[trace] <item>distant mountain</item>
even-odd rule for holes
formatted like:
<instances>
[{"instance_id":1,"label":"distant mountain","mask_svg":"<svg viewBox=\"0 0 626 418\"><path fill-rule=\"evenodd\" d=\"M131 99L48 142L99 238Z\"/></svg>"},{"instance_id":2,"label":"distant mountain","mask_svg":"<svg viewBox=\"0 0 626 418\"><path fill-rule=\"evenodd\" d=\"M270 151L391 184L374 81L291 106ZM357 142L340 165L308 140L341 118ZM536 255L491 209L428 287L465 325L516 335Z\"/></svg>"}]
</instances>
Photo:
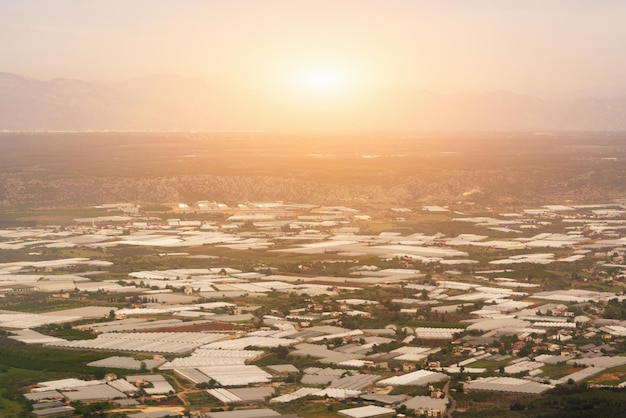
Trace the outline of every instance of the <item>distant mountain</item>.
<instances>
[{"instance_id":1,"label":"distant mountain","mask_svg":"<svg viewBox=\"0 0 626 418\"><path fill-rule=\"evenodd\" d=\"M0 130L219 130L223 129L296 130L320 129L421 131L432 130L456 131L493 130L520 131L568 130L585 131L607 131L626 130L626 98L547 100L536 97L506 92L462 93L446 94L423 91L374 91L362 93L358 102L339 106L332 102L322 110L290 102L274 91L237 91L224 89L199 79L168 75L141 77L114 84L66 79L43 81L7 73L0 73Z\"/></svg>"},{"instance_id":2,"label":"distant mountain","mask_svg":"<svg viewBox=\"0 0 626 418\"><path fill-rule=\"evenodd\" d=\"M110 84L67 79L55 79L48 81L41 81L6 73L0 73L0 129L45 129L52 130L121 129L193 129L205 124L210 113L206 107L211 98L210 86L200 80L174 76L156 76L134 79L118 84Z\"/></svg>"}]
</instances>

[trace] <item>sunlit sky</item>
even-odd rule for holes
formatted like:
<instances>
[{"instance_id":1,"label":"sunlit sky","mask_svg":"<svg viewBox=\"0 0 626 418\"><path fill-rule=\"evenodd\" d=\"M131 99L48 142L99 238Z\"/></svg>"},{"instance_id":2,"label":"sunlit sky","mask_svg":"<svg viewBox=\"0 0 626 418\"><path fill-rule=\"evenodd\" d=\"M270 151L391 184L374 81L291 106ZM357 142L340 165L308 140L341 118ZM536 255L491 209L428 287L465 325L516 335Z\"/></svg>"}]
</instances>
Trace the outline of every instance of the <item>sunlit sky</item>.
<instances>
[{"instance_id":1,"label":"sunlit sky","mask_svg":"<svg viewBox=\"0 0 626 418\"><path fill-rule=\"evenodd\" d=\"M59 77L111 82L152 74L174 74L202 78L217 85L264 89L298 89L314 94L329 94L343 90L390 88L441 91L485 91L502 90L543 95L555 95L581 91L595 93L626 92L626 0L384 0L379 1L357 0L218 0L0 0L0 70L46 80Z\"/></svg>"}]
</instances>

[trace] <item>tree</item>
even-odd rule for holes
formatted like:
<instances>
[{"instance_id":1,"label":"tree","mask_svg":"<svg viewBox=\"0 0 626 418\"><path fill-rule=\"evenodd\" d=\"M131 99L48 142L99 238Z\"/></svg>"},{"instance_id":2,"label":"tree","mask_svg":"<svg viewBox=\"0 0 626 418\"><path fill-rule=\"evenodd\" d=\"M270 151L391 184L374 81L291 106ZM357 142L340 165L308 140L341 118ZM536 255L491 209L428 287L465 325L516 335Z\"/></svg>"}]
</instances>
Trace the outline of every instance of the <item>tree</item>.
<instances>
[{"instance_id":1,"label":"tree","mask_svg":"<svg viewBox=\"0 0 626 418\"><path fill-rule=\"evenodd\" d=\"M518 357L525 357L533 353L529 346L524 346L526 347L521 348L518 353Z\"/></svg>"},{"instance_id":2,"label":"tree","mask_svg":"<svg viewBox=\"0 0 626 418\"><path fill-rule=\"evenodd\" d=\"M285 346L279 346L275 348L270 351L273 351L276 356L277 359L284 359L288 356L289 352L289 349Z\"/></svg>"},{"instance_id":3,"label":"tree","mask_svg":"<svg viewBox=\"0 0 626 418\"><path fill-rule=\"evenodd\" d=\"M401 414L405 414L408 412L408 408L405 404L401 405L396 409L396 413Z\"/></svg>"}]
</instances>

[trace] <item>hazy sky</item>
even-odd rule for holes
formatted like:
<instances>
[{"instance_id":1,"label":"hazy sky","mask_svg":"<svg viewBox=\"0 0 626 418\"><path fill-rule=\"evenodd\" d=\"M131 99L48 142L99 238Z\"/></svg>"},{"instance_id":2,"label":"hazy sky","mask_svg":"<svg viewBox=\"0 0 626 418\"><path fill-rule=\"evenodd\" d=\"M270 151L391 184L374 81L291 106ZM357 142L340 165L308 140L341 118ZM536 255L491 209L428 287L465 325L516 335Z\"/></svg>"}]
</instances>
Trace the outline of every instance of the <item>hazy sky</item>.
<instances>
[{"instance_id":1,"label":"hazy sky","mask_svg":"<svg viewBox=\"0 0 626 418\"><path fill-rule=\"evenodd\" d=\"M115 81L151 74L176 74L203 78L215 84L265 88L334 89L338 88L367 89L382 87L425 89L437 91L471 91L504 90L528 93L553 93L575 91L626 93L626 0L407 0L355 1L238 0L0 0L0 70L45 79L60 77L90 80Z\"/></svg>"}]
</instances>

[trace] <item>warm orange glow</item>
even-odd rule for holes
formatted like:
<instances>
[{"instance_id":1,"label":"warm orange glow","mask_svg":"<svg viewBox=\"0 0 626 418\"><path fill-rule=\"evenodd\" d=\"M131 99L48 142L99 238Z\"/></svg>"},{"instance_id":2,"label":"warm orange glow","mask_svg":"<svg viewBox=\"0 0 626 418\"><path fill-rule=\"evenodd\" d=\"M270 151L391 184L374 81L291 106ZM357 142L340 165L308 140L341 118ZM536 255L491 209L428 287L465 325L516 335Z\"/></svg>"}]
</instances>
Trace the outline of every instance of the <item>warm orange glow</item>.
<instances>
[{"instance_id":1,"label":"warm orange glow","mask_svg":"<svg viewBox=\"0 0 626 418\"><path fill-rule=\"evenodd\" d=\"M123 2L57 0L69 6L59 8L56 2L25 1L0 3L0 38L12 40L0 44L0 56L4 57L1 71L46 81L56 77L114 84L115 94L126 94L130 103L122 120L135 120L140 127L163 126L167 119L173 128L248 129L394 129L458 129L462 126L479 126L480 117L507 125L505 115L495 116L491 110L471 105L464 93L510 92L547 98L624 96L626 57L622 43L626 1L602 2L602 8L587 2L508 2L485 0L479 2L410 0L366 1L197 1L140 0ZM77 88L71 102L93 104L93 111L84 123L100 123L103 107L115 102L117 116L121 107L98 87L93 89ZM194 80L156 82L152 75L177 75ZM462 122L452 122L451 109L456 109ZM526 108L515 113L536 119ZM41 95L47 106L57 100ZM152 122L146 115L161 112Z\"/></svg>"},{"instance_id":2,"label":"warm orange glow","mask_svg":"<svg viewBox=\"0 0 626 418\"><path fill-rule=\"evenodd\" d=\"M298 79L296 80L298 88L305 93L320 95L327 95L340 93L340 92L348 87L346 76L336 69L328 67L312 67L314 68L307 69L298 75Z\"/></svg>"}]
</instances>

